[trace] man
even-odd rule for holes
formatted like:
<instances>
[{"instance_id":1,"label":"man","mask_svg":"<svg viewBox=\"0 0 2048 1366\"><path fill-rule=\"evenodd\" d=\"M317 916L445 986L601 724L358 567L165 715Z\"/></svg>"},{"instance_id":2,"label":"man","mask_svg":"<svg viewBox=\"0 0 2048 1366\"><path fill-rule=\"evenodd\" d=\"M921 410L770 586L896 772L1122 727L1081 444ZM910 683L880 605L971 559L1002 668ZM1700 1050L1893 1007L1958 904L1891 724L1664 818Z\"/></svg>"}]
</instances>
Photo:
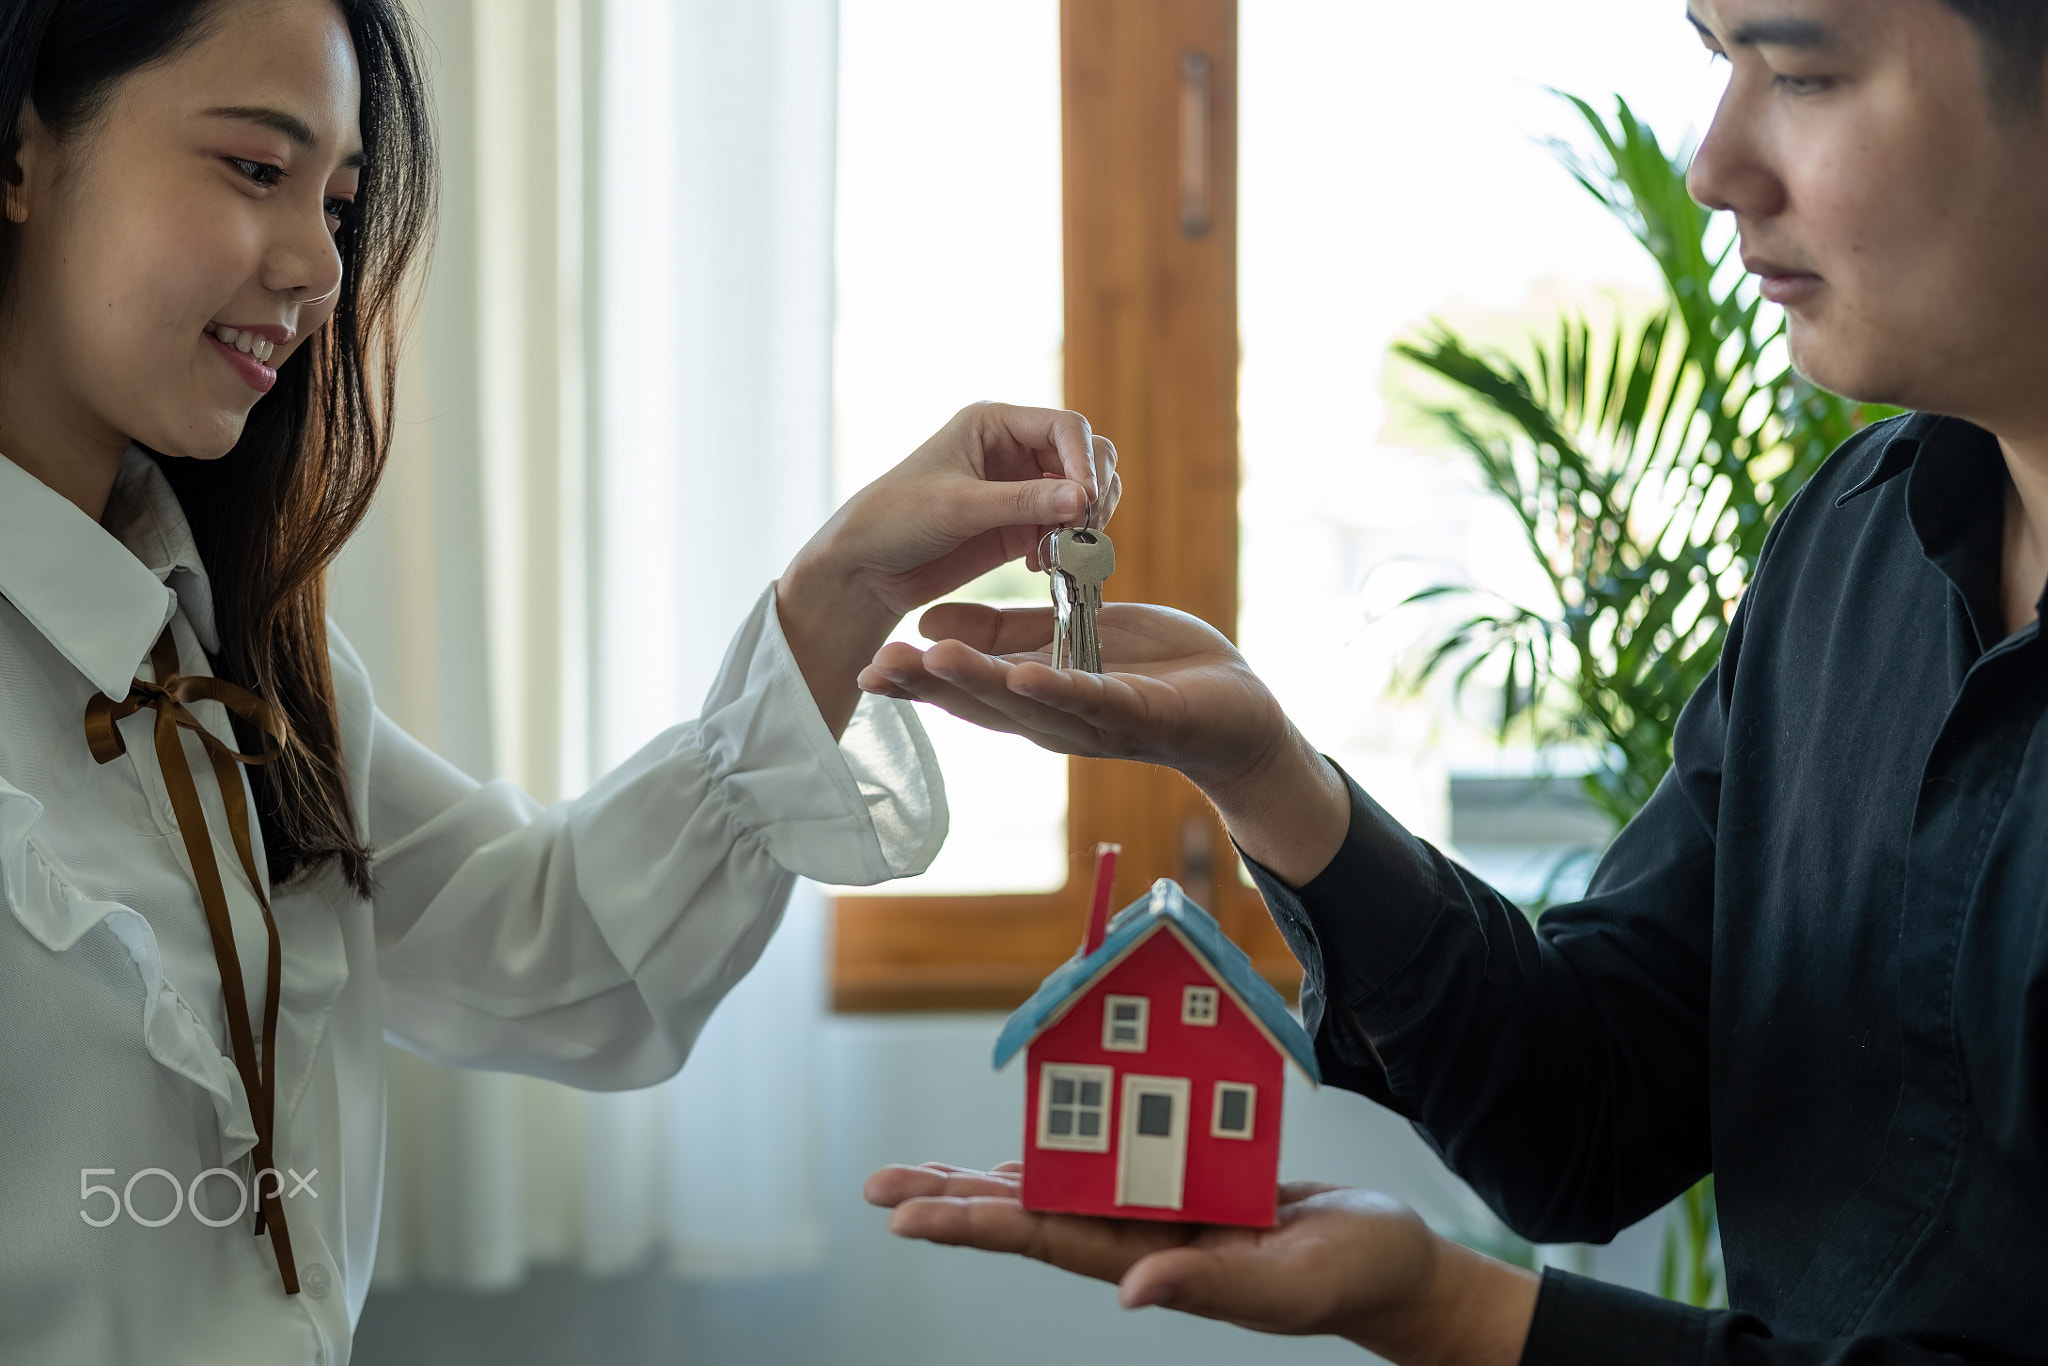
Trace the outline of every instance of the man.
<instances>
[{"instance_id":1,"label":"man","mask_svg":"<svg viewBox=\"0 0 2048 1366\"><path fill-rule=\"evenodd\" d=\"M1154 607L1104 611L1105 678L1044 667L1045 617L952 605L928 617L929 653L891 645L862 677L868 689L919 698L1057 750L1171 764L1198 782L1223 814L1306 970L1304 1009L1328 1077L1406 1114L1513 1226L1538 1241L1603 1240L1715 1171L1732 1310L1712 1314L1553 1272L1540 1280L1445 1243L1393 1202L1359 1192L1290 1187L1274 1231L1200 1231L1029 1215L1014 1202L1015 1170L889 1169L869 1184L899 1234L1029 1254L1121 1285L1125 1305L1162 1304L1277 1332L1341 1334L1400 1363L1922 1363L2048 1360L2048 647L2037 620L2048 580L2048 5L2044 0L1695 0L1690 19L1731 66L1728 90L1689 176L1696 199L1735 214L1745 264L1787 314L1794 363L1825 388L1916 410L1848 442L1775 527L1718 667L1683 712L1671 774L1605 857L1586 898L1529 926L1514 906L1395 824L1307 744L1220 636Z\"/></svg>"}]
</instances>

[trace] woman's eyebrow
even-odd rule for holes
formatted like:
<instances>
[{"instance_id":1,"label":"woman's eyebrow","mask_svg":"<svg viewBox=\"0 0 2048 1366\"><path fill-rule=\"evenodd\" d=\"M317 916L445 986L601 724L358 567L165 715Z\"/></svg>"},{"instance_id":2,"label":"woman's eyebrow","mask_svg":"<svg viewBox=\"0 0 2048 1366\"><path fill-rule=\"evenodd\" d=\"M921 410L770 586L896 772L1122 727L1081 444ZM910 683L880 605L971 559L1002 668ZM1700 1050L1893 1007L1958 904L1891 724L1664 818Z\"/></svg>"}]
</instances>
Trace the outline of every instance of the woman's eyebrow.
<instances>
[{"instance_id":1,"label":"woman's eyebrow","mask_svg":"<svg viewBox=\"0 0 2048 1366\"><path fill-rule=\"evenodd\" d=\"M260 106L222 106L204 111L205 116L254 123L280 134L299 147L309 149L317 145L318 139L311 127L303 120L286 111ZM366 163L361 151L343 159L341 168L359 168Z\"/></svg>"}]
</instances>

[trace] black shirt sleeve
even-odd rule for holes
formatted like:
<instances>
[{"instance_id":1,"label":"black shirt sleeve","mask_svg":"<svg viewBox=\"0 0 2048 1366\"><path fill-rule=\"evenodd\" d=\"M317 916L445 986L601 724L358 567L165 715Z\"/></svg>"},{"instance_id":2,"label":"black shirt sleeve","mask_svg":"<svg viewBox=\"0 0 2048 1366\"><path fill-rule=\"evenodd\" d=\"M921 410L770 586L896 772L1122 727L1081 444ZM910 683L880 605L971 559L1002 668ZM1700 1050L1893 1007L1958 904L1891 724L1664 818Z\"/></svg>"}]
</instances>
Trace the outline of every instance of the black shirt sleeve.
<instances>
[{"instance_id":1,"label":"black shirt sleeve","mask_svg":"<svg viewBox=\"0 0 2048 1366\"><path fill-rule=\"evenodd\" d=\"M1603 1241L1684 1191L1710 1169L1706 1026L1722 703L1716 673L1689 702L1679 724L1674 769L1603 857L1585 900L1551 909L1535 927L1518 906L1397 824L1353 782L1350 832L1332 864L1298 892L1251 864L1276 921L1305 968L1304 1013L1328 1081L1372 1098L1410 1119L1428 1142L1516 1231L1538 1242Z\"/></svg>"},{"instance_id":2,"label":"black shirt sleeve","mask_svg":"<svg viewBox=\"0 0 2048 1366\"><path fill-rule=\"evenodd\" d=\"M1759 1319L1740 1312L1703 1310L1551 1269L1545 1273L1521 1366L1986 1366L2011 1360L2004 1355L1985 1355L1960 1343L1865 1337L1820 1341L1777 1340Z\"/></svg>"}]
</instances>

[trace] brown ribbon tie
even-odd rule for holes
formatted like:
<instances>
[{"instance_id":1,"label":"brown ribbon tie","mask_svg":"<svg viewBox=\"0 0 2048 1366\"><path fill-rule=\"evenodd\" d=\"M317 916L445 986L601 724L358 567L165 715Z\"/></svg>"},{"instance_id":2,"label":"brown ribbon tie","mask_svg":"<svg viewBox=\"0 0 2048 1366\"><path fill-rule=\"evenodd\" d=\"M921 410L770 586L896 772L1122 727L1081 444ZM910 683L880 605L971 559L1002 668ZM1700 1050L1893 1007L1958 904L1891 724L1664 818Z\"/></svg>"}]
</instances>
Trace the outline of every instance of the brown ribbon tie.
<instances>
[{"instance_id":1,"label":"brown ribbon tie","mask_svg":"<svg viewBox=\"0 0 2048 1366\"><path fill-rule=\"evenodd\" d=\"M281 713L257 694L221 679L180 675L175 643L167 626L150 653L156 682L135 679L125 700L96 695L85 712L85 730L94 760L104 765L127 752L117 723L146 708L156 711L154 738L162 774L202 902L218 966L234 1061L249 1099L257 1135L253 1162L254 1234L269 1231L285 1291L296 1295L299 1283L280 1194L282 1178L275 1166L273 1139L281 952L278 930L254 858L248 811L238 764L261 765L277 759L289 732ZM181 728L200 738L216 776L232 839L262 912L269 943L262 1056L260 1067L225 892L195 780L179 735ZM204 700L216 701L257 729L264 741L262 754L250 755L234 751L201 725L186 704ZM267 1173L273 1185L267 1196L261 1186Z\"/></svg>"}]
</instances>

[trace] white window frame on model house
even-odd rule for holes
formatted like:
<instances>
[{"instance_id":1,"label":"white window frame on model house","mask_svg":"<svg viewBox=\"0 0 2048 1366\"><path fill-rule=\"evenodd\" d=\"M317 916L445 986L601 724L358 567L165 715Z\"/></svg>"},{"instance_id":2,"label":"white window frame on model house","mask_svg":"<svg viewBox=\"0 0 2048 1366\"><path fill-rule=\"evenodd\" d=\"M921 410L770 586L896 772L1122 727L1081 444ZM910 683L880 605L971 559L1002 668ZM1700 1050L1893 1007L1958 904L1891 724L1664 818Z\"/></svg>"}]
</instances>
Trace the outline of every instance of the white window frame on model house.
<instances>
[{"instance_id":1,"label":"white window frame on model house","mask_svg":"<svg viewBox=\"0 0 2048 1366\"><path fill-rule=\"evenodd\" d=\"M1215 1137L1250 1141L1256 1133L1256 1113L1257 1087L1251 1083L1219 1082L1214 1089L1211 1135ZM1242 1129L1227 1129L1223 1124L1226 1093L1242 1093L1245 1099L1244 1124Z\"/></svg>"},{"instance_id":2,"label":"white window frame on model house","mask_svg":"<svg viewBox=\"0 0 2048 1366\"><path fill-rule=\"evenodd\" d=\"M1149 1018L1149 998L1143 996L1105 995L1103 1009L1102 1047L1105 1051L1141 1053L1146 1052ZM1131 1018L1119 1018L1118 1007L1136 1007ZM1131 1039L1118 1039L1118 1030L1129 1028L1135 1036Z\"/></svg>"},{"instance_id":3,"label":"white window frame on model house","mask_svg":"<svg viewBox=\"0 0 2048 1366\"><path fill-rule=\"evenodd\" d=\"M1214 1026L1218 1021L1220 1010L1220 991L1212 986L1187 986L1183 993L1182 1024L1194 1026Z\"/></svg>"},{"instance_id":4,"label":"white window frame on model house","mask_svg":"<svg viewBox=\"0 0 2048 1366\"><path fill-rule=\"evenodd\" d=\"M1110 1111L1110 1088L1114 1079L1113 1068L1075 1064L1044 1063L1041 1068L1036 1143L1040 1148L1092 1152L1108 1152L1110 1147L1109 1119ZM1074 1131L1064 1135L1052 1133L1052 1118L1055 1108L1074 1112ZM1074 1103L1058 1106L1054 1104L1055 1082L1070 1081L1074 1087ZM1097 1115L1096 1133L1092 1137L1079 1133L1081 1116L1089 1111ZM1091 1083L1097 1086L1098 1104L1090 1106L1081 1103L1082 1087Z\"/></svg>"}]
</instances>

